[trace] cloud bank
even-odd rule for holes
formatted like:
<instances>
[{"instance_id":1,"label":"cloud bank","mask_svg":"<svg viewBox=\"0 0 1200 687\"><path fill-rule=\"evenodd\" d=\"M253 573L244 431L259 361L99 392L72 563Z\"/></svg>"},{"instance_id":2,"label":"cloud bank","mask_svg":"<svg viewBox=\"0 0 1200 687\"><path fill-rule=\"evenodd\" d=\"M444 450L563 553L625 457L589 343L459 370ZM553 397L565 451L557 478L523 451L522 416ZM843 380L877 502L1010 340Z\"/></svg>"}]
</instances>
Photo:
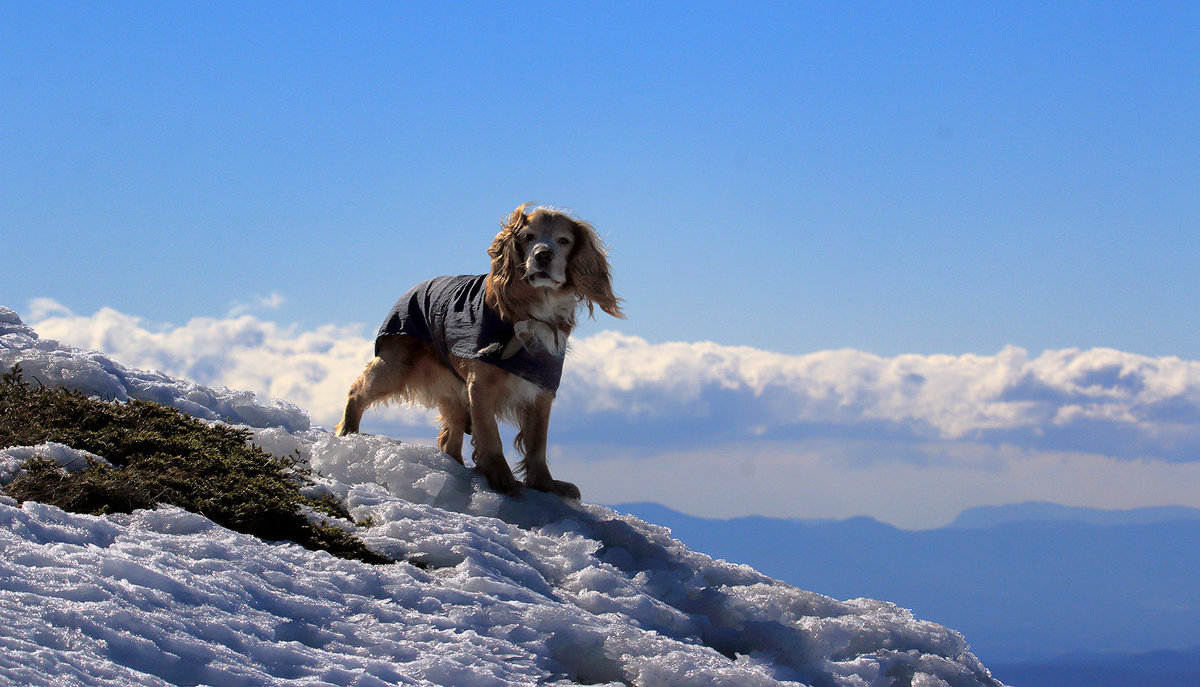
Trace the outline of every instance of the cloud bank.
<instances>
[{"instance_id":1,"label":"cloud bank","mask_svg":"<svg viewBox=\"0 0 1200 687\"><path fill-rule=\"evenodd\" d=\"M971 441L1055 450L1093 451L1129 458L1149 457L1182 461L1195 461L1200 453L1200 363L1170 357L1154 358L1108 349L1047 351L1035 357L1012 345L993 355L904 355L887 358L849 349L792 355L705 343L650 344L638 338L607 332L579 342L562 397L563 403L633 425L672 427L702 441L748 437Z\"/></svg>"},{"instance_id":2,"label":"cloud bank","mask_svg":"<svg viewBox=\"0 0 1200 687\"><path fill-rule=\"evenodd\" d=\"M309 411L314 423L332 427L340 417L348 387L370 356L373 343L355 326L328 325L304 332L245 314L232 313L227 319L195 318L180 326L155 326L135 316L104 308L89 316L78 316L53 300L39 299L31 304L29 322L42 338L58 340L73 346L100 351L130 367L160 371L205 385L253 391L265 400L271 398L288 399ZM387 415L390 422L415 426L431 424L430 414L418 409L392 408Z\"/></svg>"},{"instance_id":3,"label":"cloud bank","mask_svg":"<svg viewBox=\"0 0 1200 687\"><path fill-rule=\"evenodd\" d=\"M674 446L746 441L828 440L903 443L960 442L1034 450L1096 453L1124 460L1149 459L1183 462L1200 461L1200 362L1102 349L1047 351L1036 356L1011 345L993 355L904 355L888 358L848 349L793 355L703 342L655 344L614 331L575 339L555 409L555 442ZM104 352L130 366L158 370L208 385L246 389L308 408L315 423L331 427L339 418L347 387L371 355L372 341L362 326L329 325L304 331L243 314L222 319L198 318L181 325L159 326L107 308L88 316L76 315L52 300L31 303L30 322L41 336ZM393 409L364 422L414 428L431 424L431 414L416 409Z\"/></svg>"},{"instance_id":4,"label":"cloud bank","mask_svg":"<svg viewBox=\"0 0 1200 687\"><path fill-rule=\"evenodd\" d=\"M756 514L784 517L844 517L867 514L905 528L942 526L966 507L1036 500L1108 508L1180 504L1200 507L1200 363L1171 358L1152 358L1106 349L1049 351L1036 356L1013 346L991 355L881 357L849 349L793 355L700 342L656 344L612 331L575 339L551 427L551 461L557 473L579 484L589 500L602 503L653 501L706 518ZM364 326L287 327L238 312L221 319L198 318L181 325L157 325L107 308L83 317L49 299L31 303L28 320L41 337L100 351L131 368L155 369L208 386L254 391L261 399L280 398L309 410L315 424L331 427L339 418L346 389L372 354L371 330ZM394 406L364 416L363 430L428 443L434 441L433 413Z\"/></svg>"}]
</instances>

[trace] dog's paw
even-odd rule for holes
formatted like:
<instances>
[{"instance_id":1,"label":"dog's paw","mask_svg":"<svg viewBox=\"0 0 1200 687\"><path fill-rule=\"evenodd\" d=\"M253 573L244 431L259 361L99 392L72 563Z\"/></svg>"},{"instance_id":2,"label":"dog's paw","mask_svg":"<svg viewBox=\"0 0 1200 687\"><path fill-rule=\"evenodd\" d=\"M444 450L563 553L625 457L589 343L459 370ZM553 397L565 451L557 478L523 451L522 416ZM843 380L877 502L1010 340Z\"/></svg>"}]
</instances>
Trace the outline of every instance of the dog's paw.
<instances>
[{"instance_id":1,"label":"dog's paw","mask_svg":"<svg viewBox=\"0 0 1200 687\"><path fill-rule=\"evenodd\" d=\"M512 497L518 497L522 492L524 485L516 479L510 471L506 470L502 471L498 470L486 471L477 465L474 469L485 477L489 486L493 491Z\"/></svg>"},{"instance_id":2,"label":"dog's paw","mask_svg":"<svg viewBox=\"0 0 1200 687\"><path fill-rule=\"evenodd\" d=\"M552 479L544 482L532 483L527 482L526 486L533 489L550 493L569 499L580 500L581 493L578 487L572 483L560 480L554 480Z\"/></svg>"}]
</instances>

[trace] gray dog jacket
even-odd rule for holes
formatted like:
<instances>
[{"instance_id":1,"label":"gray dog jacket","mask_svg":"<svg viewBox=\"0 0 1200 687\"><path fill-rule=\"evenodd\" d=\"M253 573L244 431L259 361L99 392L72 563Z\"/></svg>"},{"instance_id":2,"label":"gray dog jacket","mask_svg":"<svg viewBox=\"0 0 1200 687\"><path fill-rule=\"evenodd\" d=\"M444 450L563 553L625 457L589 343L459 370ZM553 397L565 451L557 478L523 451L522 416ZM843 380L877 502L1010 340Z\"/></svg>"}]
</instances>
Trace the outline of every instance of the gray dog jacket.
<instances>
[{"instance_id":1,"label":"gray dog jacket","mask_svg":"<svg viewBox=\"0 0 1200 687\"><path fill-rule=\"evenodd\" d=\"M398 300L379 329L375 343L376 355L382 337L402 335L409 336L431 343L442 361L456 376L461 377L450 361L450 355L481 361L498 367L555 394L560 383L564 360L534 341L531 345L509 346L515 335L514 326L485 303L486 275L461 275L434 278L416 285Z\"/></svg>"}]
</instances>

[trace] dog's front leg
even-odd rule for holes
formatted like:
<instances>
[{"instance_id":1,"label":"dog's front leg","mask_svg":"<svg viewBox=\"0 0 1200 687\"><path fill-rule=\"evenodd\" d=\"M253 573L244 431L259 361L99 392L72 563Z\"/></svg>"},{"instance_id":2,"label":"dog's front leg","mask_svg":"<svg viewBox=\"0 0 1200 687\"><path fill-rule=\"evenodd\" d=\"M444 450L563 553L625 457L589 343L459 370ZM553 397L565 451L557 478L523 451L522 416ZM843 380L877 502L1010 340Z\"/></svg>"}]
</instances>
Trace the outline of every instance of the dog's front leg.
<instances>
[{"instance_id":1,"label":"dog's front leg","mask_svg":"<svg viewBox=\"0 0 1200 687\"><path fill-rule=\"evenodd\" d=\"M569 482L553 479L548 468L546 454L549 419L553 397L550 393L541 393L534 404L523 413L518 443L523 447L524 457L520 465L524 472L526 486L531 488L556 494L565 498L580 499L580 492L577 486Z\"/></svg>"},{"instance_id":2,"label":"dog's front leg","mask_svg":"<svg viewBox=\"0 0 1200 687\"><path fill-rule=\"evenodd\" d=\"M521 485L515 478L503 454L503 447L497 423L497 414L499 398L497 394L498 381L487 365L480 365L485 369L471 373L467 382L472 430L473 457L477 470L485 476L490 487L497 492L515 496L520 493Z\"/></svg>"}]
</instances>

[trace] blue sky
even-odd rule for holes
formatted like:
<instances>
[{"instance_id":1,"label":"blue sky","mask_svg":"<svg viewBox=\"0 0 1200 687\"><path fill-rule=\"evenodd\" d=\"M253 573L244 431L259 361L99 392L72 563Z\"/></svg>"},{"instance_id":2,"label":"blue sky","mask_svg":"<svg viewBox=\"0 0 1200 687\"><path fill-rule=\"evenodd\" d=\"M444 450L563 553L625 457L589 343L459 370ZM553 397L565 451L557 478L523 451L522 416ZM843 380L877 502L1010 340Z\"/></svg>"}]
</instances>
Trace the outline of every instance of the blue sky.
<instances>
[{"instance_id":1,"label":"blue sky","mask_svg":"<svg viewBox=\"0 0 1200 687\"><path fill-rule=\"evenodd\" d=\"M628 320L600 319L581 328L581 337L609 329L656 344L708 341L795 356L844 349L885 357L999 355L1009 344L1029 352L1106 347L1136 355L1200 360L1200 134L1200 8L1193 3L809 4L433 4L4 4L0 8L0 300L30 320L38 298L89 318L105 307L138 319L148 333L183 329L193 319L248 315L294 336L332 326L366 338L401 291L429 275L484 272L487 245L505 213L528 200L571 207L606 235Z\"/></svg>"},{"instance_id":2,"label":"blue sky","mask_svg":"<svg viewBox=\"0 0 1200 687\"><path fill-rule=\"evenodd\" d=\"M23 269L4 269L0 290L11 303L48 295L84 312L106 304L164 322L224 313L232 304L276 292L287 299L275 316L286 321L374 323L406 284L427 274L484 271L486 243L504 213L527 199L568 206L606 232L631 319L620 328L656 341L707 339L795 353L846 346L881 354L994 352L1009 343L1032 349L1107 346L1144 353L1200 357L1199 241L1200 11L1192 4L1005 3L991 9L963 3L879 6L845 3L706 7L539 4L93 4L65 6L7 3L0 32L2 225L15 240L4 261L23 266L55 256L53 269L32 281Z\"/></svg>"}]
</instances>

